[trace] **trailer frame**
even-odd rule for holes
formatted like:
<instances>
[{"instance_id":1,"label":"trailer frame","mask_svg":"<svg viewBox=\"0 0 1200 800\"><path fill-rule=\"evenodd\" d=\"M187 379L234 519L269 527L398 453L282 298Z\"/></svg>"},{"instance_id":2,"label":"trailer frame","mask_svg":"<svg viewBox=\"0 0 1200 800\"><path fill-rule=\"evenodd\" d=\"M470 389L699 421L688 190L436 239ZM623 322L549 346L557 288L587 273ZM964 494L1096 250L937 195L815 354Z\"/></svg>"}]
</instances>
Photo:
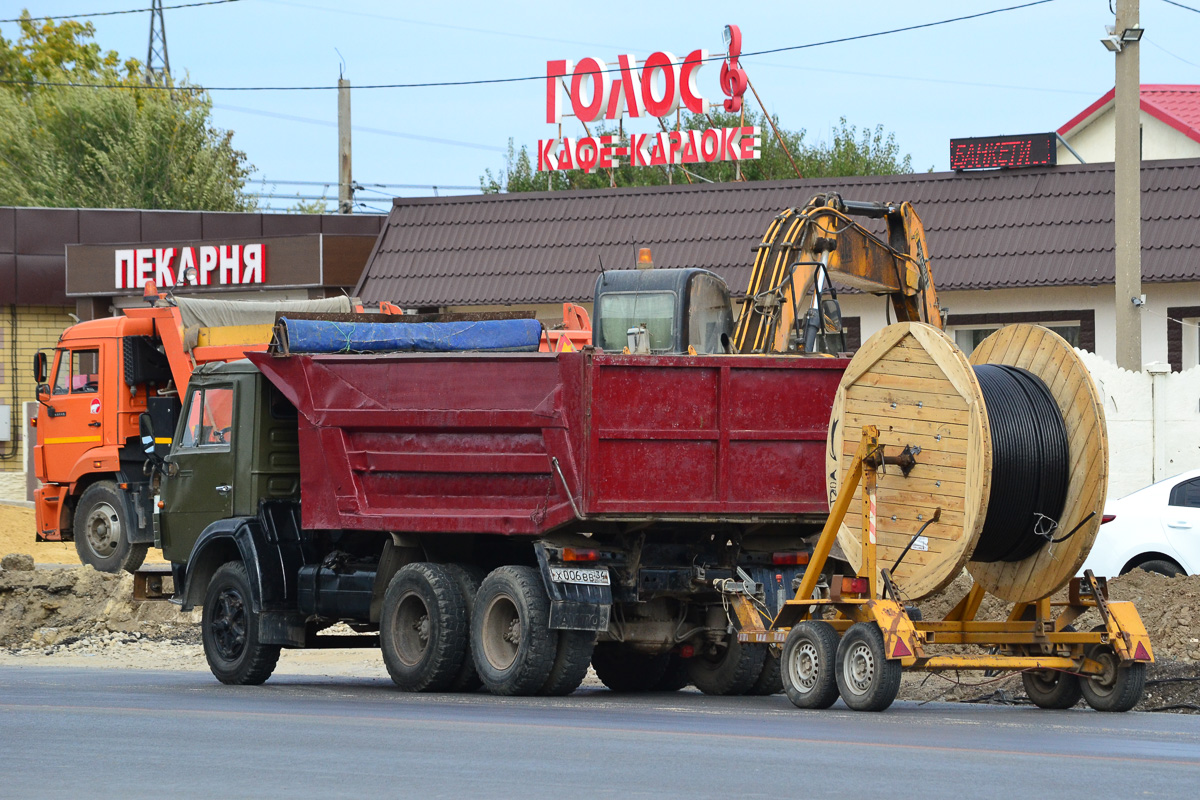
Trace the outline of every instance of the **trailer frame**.
<instances>
[{"instance_id":1,"label":"trailer frame","mask_svg":"<svg viewBox=\"0 0 1200 800\"><path fill-rule=\"evenodd\" d=\"M1015 604L1004 622L975 619L986 593L980 584L975 584L942 620L924 622L904 600L887 567L879 568L876 557L877 475L891 465L906 473L920 455L911 448L889 455L879 443L879 428L868 425L823 529L795 597L785 603L773 620L763 613L750 591L735 583L725 587L739 626L738 641L783 646L798 623L821 618L827 608L834 616L823 620L842 637L855 623L876 623L883 635L883 657L907 670L937 672L951 670L988 670L1001 671L1052 670L1066 673L1085 681L1116 681L1120 670L1154 661L1150 638L1132 602L1108 600L1107 581L1086 570L1084 576L1070 579L1067 601L1055 601L1048 597ZM860 483L863 487L862 562L855 576L831 575L829 597L812 596ZM1097 610L1104 624L1091 631L1075 631L1070 625L1091 608ZM980 654L934 654L936 648L969 645L988 650ZM783 675L785 686L791 677L785 665Z\"/></svg>"}]
</instances>

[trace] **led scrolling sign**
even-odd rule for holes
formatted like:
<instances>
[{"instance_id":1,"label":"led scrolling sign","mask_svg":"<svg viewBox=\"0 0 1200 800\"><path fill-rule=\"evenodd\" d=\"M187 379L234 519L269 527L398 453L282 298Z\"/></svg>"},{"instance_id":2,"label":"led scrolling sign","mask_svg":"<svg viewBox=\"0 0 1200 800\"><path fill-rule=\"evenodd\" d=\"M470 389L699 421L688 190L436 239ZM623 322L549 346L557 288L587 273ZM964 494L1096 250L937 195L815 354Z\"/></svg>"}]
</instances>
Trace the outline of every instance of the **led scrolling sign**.
<instances>
[{"instance_id":1,"label":"led scrolling sign","mask_svg":"<svg viewBox=\"0 0 1200 800\"><path fill-rule=\"evenodd\" d=\"M1057 147L1057 138L1055 133L951 139L950 144L950 165L952 170L1007 169L1056 165Z\"/></svg>"}]
</instances>

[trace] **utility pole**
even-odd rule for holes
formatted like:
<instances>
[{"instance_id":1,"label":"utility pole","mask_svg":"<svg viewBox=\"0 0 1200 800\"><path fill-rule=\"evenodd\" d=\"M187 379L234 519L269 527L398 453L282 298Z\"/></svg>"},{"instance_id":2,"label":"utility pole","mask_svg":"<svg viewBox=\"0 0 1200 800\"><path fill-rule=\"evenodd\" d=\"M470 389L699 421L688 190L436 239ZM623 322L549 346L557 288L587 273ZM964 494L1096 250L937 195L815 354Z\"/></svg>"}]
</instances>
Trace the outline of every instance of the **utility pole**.
<instances>
[{"instance_id":1,"label":"utility pole","mask_svg":"<svg viewBox=\"0 0 1200 800\"><path fill-rule=\"evenodd\" d=\"M1110 38L1116 38L1115 129L1115 325L1117 366L1133 371L1142 370L1142 329L1140 164L1141 160L1139 39L1141 35L1139 20L1139 0L1117 0L1116 17Z\"/></svg>"},{"instance_id":2,"label":"utility pole","mask_svg":"<svg viewBox=\"0 0 1200 800\"><path fill-rule=\"evenodd\" d=\"M338 195L338 214L349 214L353 213L353 194L351 160L351 123L350 82L339 76L338 85L338 177L339 182Z\"/></svg>"},{"instance_id":3,"label":"utility pole","mask_svg":"<svg viewBox=\"0 0 1200 800\"><path fill-rule=\"evenodd\" d=\"M162 0L152 0L152 6L150 10L150 24L147 57L145 67L145 81L147 85L161 85L165 84L170 72Z\"/></svg>"}]
</instances>

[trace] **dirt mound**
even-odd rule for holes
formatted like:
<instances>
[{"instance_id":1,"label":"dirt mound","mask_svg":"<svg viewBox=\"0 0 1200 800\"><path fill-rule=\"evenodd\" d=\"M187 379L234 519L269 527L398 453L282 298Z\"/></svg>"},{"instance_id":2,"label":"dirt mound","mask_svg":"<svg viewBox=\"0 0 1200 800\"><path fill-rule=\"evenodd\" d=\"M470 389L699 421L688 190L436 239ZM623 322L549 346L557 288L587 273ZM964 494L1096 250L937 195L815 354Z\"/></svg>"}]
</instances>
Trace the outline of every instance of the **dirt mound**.
<instances>
[{"instance_id":1,"label":"dirt mound","mask_svg":"<svg viewBox=\"0 0 1200 800\"><path fill-rule=\"evenodd\" d=\"M8 564L20 564L20 569L0 569L0 647L11 651L37 649L49 652L64 648L79 650L141 640L169 640L193 643L199 640L198 612L181 613L176 605L160 601L140 602L132 599L133 577L128 574L115 575L97 572L91 566L61 569L31 569L17 559L5 559Z\"/></svg>"},{"instance_id":2,"label":"dirt mound","mask_svg":"<svg viewBox=\"0 0 1200 800\"><path fill-rule=\"evenodd\" d=\"M31 555L38 564L74 565L80 563L74 542L36 542L36 521L33 509L0 502L0 554L19 553ZM165 563L161 556L161 551L150 548L146 558L146 563Z\"/></svg>"},{"instance_id":3,"label":"dirt mound","mask_svg":"<svg viewBox=\"0 0 1200 800\"><path fill-rule=\"evenodd\" d=\"M1138 709L1200 710L1200 574L1170 578L1138 570L1109 581L1109 599L1133 601L1149 634L1156 660L1148 669L1147 692ZM1026 702L1019 676L988 678L977 672L958 674L949 672L940 674L911 673L904 676L900 698L914 700L953 700L973 702ZM972 580L965 570L946 590L917 603L925 620L941 620L971 588ZM1012 606L990 595L984 599L976 618L983 620L1004 620ZM1096 611L1088 611L1075 622L1075 628L1086 630L1101 623ZM940 651L981 652L976 648L947 648ZM1066 589L1053 598L1060 601L1066 600Z\"/></svg>"}]
</instances>

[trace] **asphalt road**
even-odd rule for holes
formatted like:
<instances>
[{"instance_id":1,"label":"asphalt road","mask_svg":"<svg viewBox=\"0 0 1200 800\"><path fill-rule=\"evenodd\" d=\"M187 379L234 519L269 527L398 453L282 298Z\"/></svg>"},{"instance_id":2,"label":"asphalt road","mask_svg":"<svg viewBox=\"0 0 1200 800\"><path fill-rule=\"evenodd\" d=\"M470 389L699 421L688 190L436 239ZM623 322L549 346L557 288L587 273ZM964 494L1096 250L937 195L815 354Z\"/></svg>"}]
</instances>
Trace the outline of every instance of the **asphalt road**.
<instances>
[{"instance_id":1,"label":"asphalt road","mask_svg":"<svg viewBox=\"0 0 1200 800\"><path fill-rule=\"evenodd\" d=\"M589 798L593 797L866 798L1149 796L1195 797L1200 785L1200 717L1161 714L1100 714L1082 708L1061 713L1009 707L899 703L883 714L853 713L840 705L823 712L799 712L784 698L709 698L693 692L620 697L603 690L585 690L564 699L495 698L487 695L405 695L383 681L280 676L259 687L222 687L206 673L0 667L0 798L91 797L435 797Z\"/></svg>"}]
</instances>

